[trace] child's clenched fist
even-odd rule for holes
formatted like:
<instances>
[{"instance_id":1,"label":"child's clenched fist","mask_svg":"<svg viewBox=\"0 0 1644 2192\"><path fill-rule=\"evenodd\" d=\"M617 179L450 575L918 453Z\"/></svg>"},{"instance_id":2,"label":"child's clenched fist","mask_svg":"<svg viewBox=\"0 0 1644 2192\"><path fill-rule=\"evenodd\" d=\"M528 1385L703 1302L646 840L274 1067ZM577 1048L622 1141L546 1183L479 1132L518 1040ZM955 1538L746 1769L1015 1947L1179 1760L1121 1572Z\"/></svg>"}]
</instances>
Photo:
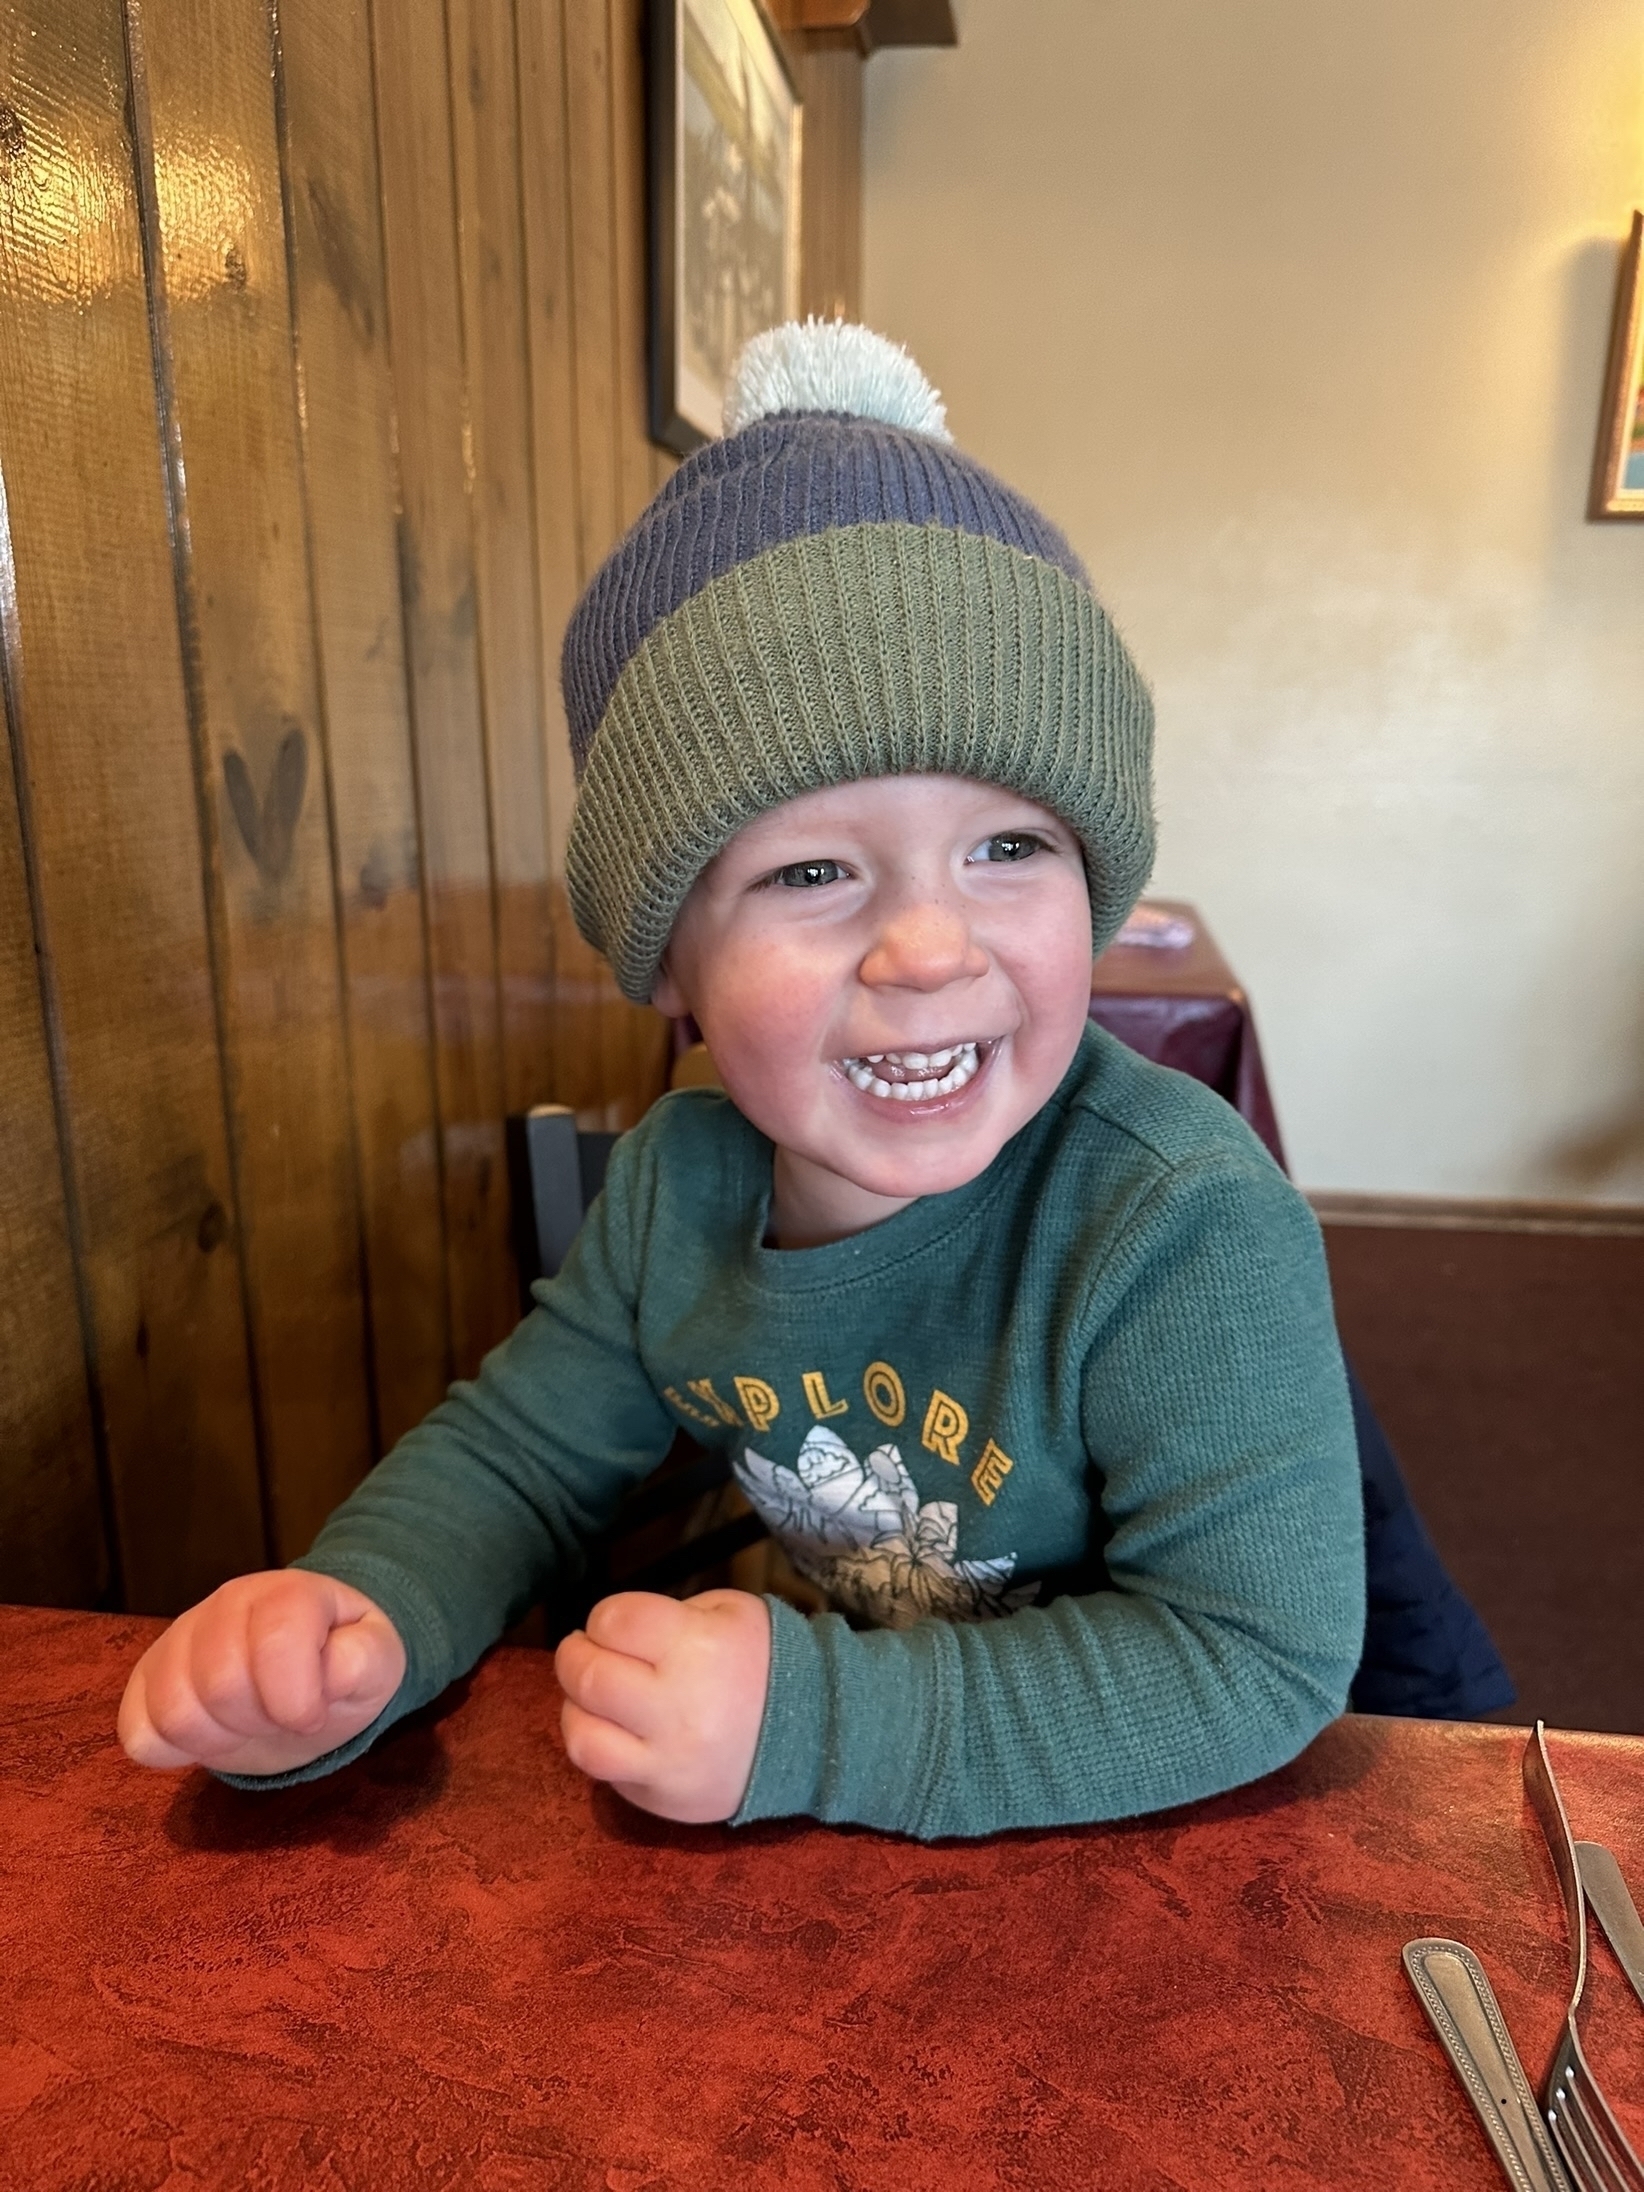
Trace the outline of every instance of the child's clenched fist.
<instances>
[{"instance_id":1,"label":"child's clenched fist","mask_svg":"<svg viewBox=\"0 0 1644 2192\"><path fill-rule=\"evenodd\" d=\"M713 1590L683 1602L641 1591L614 1595L593 1607L585 1630L573 1632L557 1647L556 1670L566 1697L561 1722L571 1761L591 1777L608 1782L630 1802L661 1817L695 1823L726 1820L739 1808L748 1784L763 1716L770 1663L770 1615L763 1599L739 1590Z\"/></svg>"},{"instance_id":2,"label":"child's clenched fist","mask_svg":"<svg viewBox=\"0 0 1644 2192\"><path fill-rule=\"evenodd\" d=\"M128 1682L117 1723L120 1741L136 1762L161 1769L197 1764L232 1773L275 1774L302 1766L343 1744L374 1720L399 1687L406 1667L405 1646L384 1612L356 1589L324 1575L290 1569L252 1574L231 1581L177 1619L144 1655Z\"/></svg>"}]
</instances>

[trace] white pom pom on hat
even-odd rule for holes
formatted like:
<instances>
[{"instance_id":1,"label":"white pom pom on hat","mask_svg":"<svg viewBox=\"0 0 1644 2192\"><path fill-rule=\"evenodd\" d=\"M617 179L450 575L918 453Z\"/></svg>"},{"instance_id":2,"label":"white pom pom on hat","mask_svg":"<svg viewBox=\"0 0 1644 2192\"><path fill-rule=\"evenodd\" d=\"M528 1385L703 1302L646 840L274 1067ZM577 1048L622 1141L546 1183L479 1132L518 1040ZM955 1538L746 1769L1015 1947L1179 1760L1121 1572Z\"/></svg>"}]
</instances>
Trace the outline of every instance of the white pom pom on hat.
<instances>
[{"instance_id":1,"label":"white pom pom on hat","mask_svg":"<svg viewBox=\"0 0 1644 2192\"><path fill-rule=\"evenodd\" d=\"M909 353L890 339L858 324L813 318L783 324L752 337L737 356L728 381L723 414L724 433L730 437L764 417L787 412L832 412L876 420L951 443L941 398Z\"/></svg>"}]
</instances>

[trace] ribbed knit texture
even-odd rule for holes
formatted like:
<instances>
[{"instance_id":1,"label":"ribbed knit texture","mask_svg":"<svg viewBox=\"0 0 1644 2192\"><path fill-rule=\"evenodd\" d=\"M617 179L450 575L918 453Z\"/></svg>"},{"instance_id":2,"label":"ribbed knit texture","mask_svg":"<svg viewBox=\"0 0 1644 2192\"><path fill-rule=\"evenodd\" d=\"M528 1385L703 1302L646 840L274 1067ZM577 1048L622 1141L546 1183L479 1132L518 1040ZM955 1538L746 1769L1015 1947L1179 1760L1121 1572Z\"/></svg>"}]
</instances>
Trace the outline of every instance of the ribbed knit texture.
<instances>
[{"instance_id":1,"label":"ribbed knit texture","mask_svg":"<svg viewBox=\"0 0 1644 2192\"><path fill-rule=\"evenodd\" d=\"M1151 867L1150 701L1132 661L1091 592L1052 563L989 538L932 524L861 524L788 541L723 573L652 630L616 684L586 766L566 864L571 903L581 931L607 955L627 996L644 1002L678 910L696 875L735 832L773 805L810 790L875 775L949 772L1003 784L1064 817L1080 835L1092 902L1093 949L1100 950L1123 922Z\"/></svg>"},{"instance_id":2,"label":"ribbed knit texture","mask_svg":"<svg viewBox=\"0 0 1644 2192\"><path fill-rule=\"evenodd\" d=\"M1142 1062L1093 1029L1057 1095L977 1179L845 1240L806 1252L765 1249L771 1146L716 1092L667 1097L617 1146L606 1188L537 1312L338 1509L302 1563L364 1589L414 1644L408 1680L369 1738L460 1674L531 1600L575 1578L583 1545L684 1428L729 1448L753 1497L776 1498L796 1559L844 1548L839 1600L914 1626L867 1630L773 1606L773 1662L758 1756L740 1818L799 1812L931 1836L1111 1817L1193 1800L1281 1765L1342 1708L1363 1635L1364 1559L1352 1424L1317 1229L1306 1206L1229 1108L1195 1083ZM914 1618L929 1606L1004 1618Z\"/></svg>"},{"instance_id":3,"label":"ribbed knit texture","mask_svg":"<svg viewBox=\"0 0 1644 2192\"><path fill-rule=\"evenodd\" d=\"M948 443L872 420L825 414L787 414L760 420L732 438L707 444L675 471L591 581L567 628L561 669L574 759L580 772L614 686L637 648L655 626L718 576L780 543L863 523L931 524L995 540L1052 564L1088 587L1086 571L1062 534L1033 505Z\"/></svg>"},{"instance_id":4,"label":"ribbed knit texture","mask_svg":"<svg viewBox=\"0 0 1644 2192\"><path fill-rule=\"evenodd\" d=\"M571 903L581 931L609 957L627 996L646 1001L674 918L694 879L734 833L766 809L808 791L874 774L954 773L1008 786L1061 815L1082 837L1098 950L1116 930L1144 883L1152 861L1151 699L1064 536L1035 507L945 440L875 419L808 410L768 415L696 453L667 483L591 581L566 630L561 670L579 791L568 862Z\"/></svg>"}]
</instances>

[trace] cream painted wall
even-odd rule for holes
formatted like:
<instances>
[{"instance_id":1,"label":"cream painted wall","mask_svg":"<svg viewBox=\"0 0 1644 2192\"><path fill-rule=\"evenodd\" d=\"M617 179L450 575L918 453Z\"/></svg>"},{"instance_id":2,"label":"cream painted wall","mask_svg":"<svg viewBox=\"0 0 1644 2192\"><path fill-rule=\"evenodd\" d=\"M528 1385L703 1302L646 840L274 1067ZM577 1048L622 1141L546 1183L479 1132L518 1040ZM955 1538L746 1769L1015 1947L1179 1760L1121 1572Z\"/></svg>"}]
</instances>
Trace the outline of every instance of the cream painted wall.
<instances>
[{"instance_id":1,"label":"cream painted wall","mask_svg":"<svg viewBox=\"0 0 1644 2192\"><path fill-rule=\"evenodd\" d=\"M1069 532L1157 690L1162 841L1155 889L1197 900L1253 993L1298 1177L1314 1188L1644 1199L1644 525L1582 521L1620 239L1644 190L1644 0L958 0L958 50L878 54L867 71L866 316L910 346L945 392L959 441L1037 498Z\"/></svg>"}]
</instances>

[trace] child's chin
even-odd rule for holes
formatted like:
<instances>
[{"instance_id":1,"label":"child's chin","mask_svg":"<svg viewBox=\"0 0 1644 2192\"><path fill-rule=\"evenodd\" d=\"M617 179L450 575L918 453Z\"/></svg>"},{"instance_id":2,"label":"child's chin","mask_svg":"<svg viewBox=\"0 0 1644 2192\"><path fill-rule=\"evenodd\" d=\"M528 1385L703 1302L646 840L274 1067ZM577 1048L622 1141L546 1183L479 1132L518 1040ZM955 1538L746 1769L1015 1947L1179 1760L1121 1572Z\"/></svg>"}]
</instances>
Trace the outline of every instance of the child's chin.
<instances>
[{"instance_id":1,"label":"child's chin","mask_svg":"<svg viewBox=\"0 0 1644 2192\"><path fill-rule=\"evenodd\" d=\"M988 1169L1001 1145L997 1138L976 1135L940 1149L926 1147L891 1153L883 1162L863 1167L855 1182L869 1192L893 1199L913 1198L949 1192L963 1186Z\"/></svg>"}]
</instances>

